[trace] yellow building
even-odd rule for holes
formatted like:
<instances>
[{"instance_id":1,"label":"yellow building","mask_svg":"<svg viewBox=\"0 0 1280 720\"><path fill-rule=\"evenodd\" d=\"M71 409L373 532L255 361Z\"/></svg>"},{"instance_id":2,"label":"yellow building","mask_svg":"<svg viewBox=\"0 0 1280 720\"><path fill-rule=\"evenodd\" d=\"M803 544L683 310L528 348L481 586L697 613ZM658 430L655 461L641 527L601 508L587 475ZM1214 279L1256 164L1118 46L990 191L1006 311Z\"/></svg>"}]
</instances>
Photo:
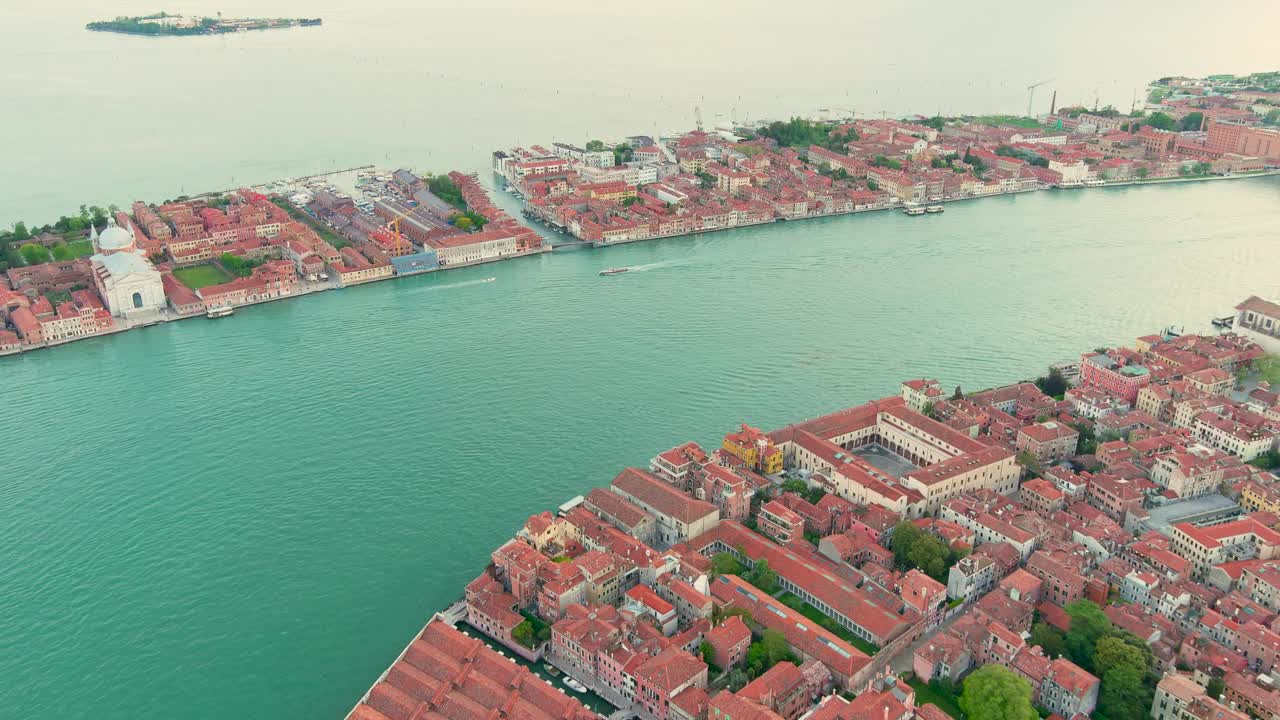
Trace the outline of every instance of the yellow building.
<instances>
[{"instance_id":1,"label":"yellow building","mask_svg":"<svg viewBox=\"0 0 1280 720\"><path fill-rule=\"evenodd\" d=\"M778 447L760 430L743 424L740 431L726 434L721 448L746 463L750 467L764 474L776 474L783 470L783 450Z\"/></svg>"},{"instance_id":2,"label":"yellow building","mask_svg":"<svg viewBox=\"0 0 1280 720\"><path fill-rule=\"evenodd\" d=\"M1248 482L1242 487L1240 503L1248 512L1263 511L1280 515L1280 488L1273 486L1266 486L1253 482Z\"/></svg>"}]
</instances>

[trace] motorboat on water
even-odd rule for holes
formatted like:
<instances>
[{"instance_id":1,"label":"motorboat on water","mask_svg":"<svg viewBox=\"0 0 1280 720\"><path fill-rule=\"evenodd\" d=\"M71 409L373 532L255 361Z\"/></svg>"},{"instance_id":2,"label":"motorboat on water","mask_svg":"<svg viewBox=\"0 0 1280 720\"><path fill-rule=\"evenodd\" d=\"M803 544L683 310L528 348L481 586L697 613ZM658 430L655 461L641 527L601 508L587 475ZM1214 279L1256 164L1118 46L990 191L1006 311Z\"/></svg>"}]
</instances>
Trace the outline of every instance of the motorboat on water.
<instances>
[{"instance_id":1,"label":"motorboat on water","mask_svg":"<svg viewBox=\"0 0 1280 720\"><path fill-rule=\"evenodd\" d=\"M557 677L562 673L559 669L552 665L548 663L544 663L543 666L544 670L552 677Z\"/></svg>"},{"instance_id":2,"label":"motorboat on water","mask_svg":"<svg viewBox=\"0 0 1280 720\"><path fill-rule=\"evenodd\" d=\"M482 282L487 283L496 281L496 277L490 277L482 280Z\"/></svg>"},{"instance_id":3,"label":"motorboat on water","mask_svg":"<svg viewBox=\"0 0 1280 720\"><path fill-rule=\"evenodd\" d=\"M926 206L925 211L931 214L944 212L944 206L939 204L932 205Z\"/></svg>"},{"instance_id":4,"label":"motorboat on water","mask_svg":"<svg viewBox=\"0 0 1280 720\"><path fill-rule=\"evenodd\" d=\"M228 305L224 305L216 307L208 308L206 312L207 317L212 318L217 318L229 316L233 314L234 308Z\"/></svg>"},{"instance_id":5,"label":"motorboat on water","mask_svg":"<svg viewBox=\"0 0 1280 720\"><path fill-rule=\"evenodd\" d=\"M631 269L627 267L621 267L619 268L609 268L605 270L600 271L598 274L602 276L619 274L627 272Z\"/></svg>"},{"instance_id":6,"label":"motorboat on water","mask_svg":"<svg viewBox=\"0 0 1280 720\"><path fill-rule=\"evenodd\" d=\"M589 690L583 684L571 677L565 676L562 681L569 688L579 693L585 693Z\"/></svg>"}]
</instances>

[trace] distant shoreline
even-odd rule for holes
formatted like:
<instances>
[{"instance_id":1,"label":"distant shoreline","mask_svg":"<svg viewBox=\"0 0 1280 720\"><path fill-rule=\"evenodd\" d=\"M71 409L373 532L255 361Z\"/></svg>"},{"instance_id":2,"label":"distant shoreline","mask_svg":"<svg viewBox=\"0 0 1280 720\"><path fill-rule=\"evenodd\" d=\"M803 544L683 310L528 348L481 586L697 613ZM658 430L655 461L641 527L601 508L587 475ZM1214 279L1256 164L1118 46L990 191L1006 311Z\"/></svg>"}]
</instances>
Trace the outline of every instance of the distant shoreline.
<instances>
[{"instance_id":1,"label":"distant shoreline","mask_svg":"<svg viewBox=\"0 0 1280 720\"><path fill-rule=\"evenodd\" d=\"M114 19L87 23L84 28L90 31L152 37L181 37L217 35L260 30L270 30L319 26L323 23L322 18L218 18L174 16L163 13L132 17L118 17Z\"/></svg>"}]
</instances>

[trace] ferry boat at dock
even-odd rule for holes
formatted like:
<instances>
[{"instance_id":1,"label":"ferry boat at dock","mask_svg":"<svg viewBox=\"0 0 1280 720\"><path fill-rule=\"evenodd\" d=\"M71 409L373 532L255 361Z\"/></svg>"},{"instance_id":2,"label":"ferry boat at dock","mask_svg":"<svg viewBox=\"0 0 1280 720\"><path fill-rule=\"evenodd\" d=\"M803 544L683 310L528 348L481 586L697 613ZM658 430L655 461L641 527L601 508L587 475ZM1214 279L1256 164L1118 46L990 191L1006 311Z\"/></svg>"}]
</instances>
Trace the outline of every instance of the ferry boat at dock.
<instances>
[{"instance_id":1,"label":"ferry boat at dock","mask_svg":"<svg viewBox=\"0 0 1280 720\"><path fill-rule=\"evenodd\" d=\"M926 212L931 214L940 213L944 212L944 206L940 204L935 204L924 207Z\"/></svg>"},{"instance_id":2,"label":"ferry boat at dock","mask_svg":"<svg viewBox=\"0 0 1280 720\"><path fill-rule=\"evenodd\" d=\"M599 275L603 276L610 275L614 275L623 273L627 272L631 269L627 267L622 267L620 268L610 268L599 272Z\"/></svg>"},{"instance_id":3,"label":"ferry boat at dock","mask_svg":"<svg viewBox=\"0 0 1280 720\"><path fill-rule=\"evenodd\" d=\"M926 212L926 208L922 207L915 203L905 203L903 206L903 211L906 215L913 216L924 215Z\"/></svg>"},{"instance_id":4,"label":"ferry boat at dock","mask_svg":"<svg viewBox=\"0 0 1280 720\"><path fill-rule=\"evenodd\" d=\"M217 318L229 316L233 314L234 308L228 305L224 305L207 309L206 314L208 318Z\"/></svg>"}]
</instances>

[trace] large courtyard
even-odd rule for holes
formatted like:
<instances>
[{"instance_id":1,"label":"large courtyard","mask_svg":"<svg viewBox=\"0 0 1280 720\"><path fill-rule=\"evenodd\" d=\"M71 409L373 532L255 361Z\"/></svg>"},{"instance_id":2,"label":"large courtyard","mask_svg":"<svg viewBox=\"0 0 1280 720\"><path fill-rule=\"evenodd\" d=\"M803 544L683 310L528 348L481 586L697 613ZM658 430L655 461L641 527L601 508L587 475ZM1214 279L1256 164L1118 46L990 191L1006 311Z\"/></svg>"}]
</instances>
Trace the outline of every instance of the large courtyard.
<instances>
[{"instance_id":1,"label":"large courtyard","mask_svg":"<svg viewBox=\"0 0 1280 720\"><path fill-rule=\"evenodd\" d=\"M193 290L197 290L204 287L221 284L230 281L231 277L218 266L211 264L206 264L174 269L173 274L183 283Z\"/></svg>"},{"instance_id":2,"label":"large courtyard","mask_svg":"<svg viewBox=\"0 0 1280 720\"><path fill-rule=\"evenodd\" d=\"M900 478L920 468L899 455L876 443L873 443L851 450L852 454L859 456L875 467L896 478Z\"/></svg>"}]
</instances>

